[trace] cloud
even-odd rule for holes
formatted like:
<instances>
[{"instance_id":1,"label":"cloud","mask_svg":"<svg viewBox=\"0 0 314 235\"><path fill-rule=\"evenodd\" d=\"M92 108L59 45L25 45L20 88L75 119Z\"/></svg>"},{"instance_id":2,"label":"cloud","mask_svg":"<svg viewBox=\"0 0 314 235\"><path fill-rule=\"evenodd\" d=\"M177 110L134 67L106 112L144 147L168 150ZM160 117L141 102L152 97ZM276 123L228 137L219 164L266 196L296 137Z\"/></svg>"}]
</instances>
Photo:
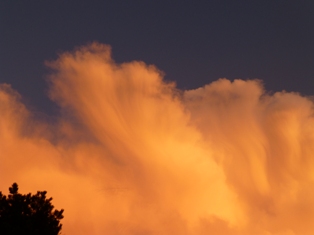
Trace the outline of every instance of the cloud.
<instances>
[{"instance_id":1,"label":"cloud","mask_svg":"<svg viewBox=\"0 0 314 235\"><path fill-rule=\"evenodd\" d=\"M314 138L313 101L296 93L279 92L274 94L265 93L261 82L256 80L243 81L222 79L194 90L182 91L177 89L174 83L164 82L161 70L137 61L117 65L111 58L110 46L94 43L71 52L61 54L58 60L46 63L54 71L49 75L50 91L49 95L60 107L61 111L57 121L53 123L38 120L23 104L21 97L6 84L0 85L0 162L0 190L6 192L11 183L17 181L24 192L46 190L53 197L56 208L65 208L64 234L186 234L190 235L211 234L301 235L314 233L311 224L314 216L313 163L312 157Z\"/></svg>"}]
</instances>

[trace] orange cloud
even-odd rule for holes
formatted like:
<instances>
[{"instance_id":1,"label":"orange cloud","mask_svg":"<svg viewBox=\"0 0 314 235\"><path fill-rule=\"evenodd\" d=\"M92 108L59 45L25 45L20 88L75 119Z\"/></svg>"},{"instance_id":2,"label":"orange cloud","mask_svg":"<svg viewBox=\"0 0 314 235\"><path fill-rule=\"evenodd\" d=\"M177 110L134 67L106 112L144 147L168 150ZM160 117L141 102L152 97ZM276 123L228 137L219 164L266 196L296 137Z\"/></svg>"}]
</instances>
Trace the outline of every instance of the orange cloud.
<instances>
[{"instance_id":1,"label":"orange cloud","mask_svg":"<svg viewBox=\"0 0 314 235\"><path fill-rule=\"evenodd\" d=\"M0 190L6 192L12 182L18 182L22 192L47 190L49 195L53 196L55 207L65 209L63 232L69 234L175 234L271 235L312 234L311 223L313 216L313 166L312 157L314 142L313 101L298 94L281 92L270 95L264 92L261 82L222 79L198 89L187 91L179 91L173 83L163 81L162 74L157 68L137 61L117 65L111 58L110 47L95 43L69 53L61 54L58 60L47 63L54 71L49 78L51 99L59 104L61 113L56 123L40 122L23 104L20 96L7 85L0 85L0 175L1 179Z\"/></svg>"}]
</instances>

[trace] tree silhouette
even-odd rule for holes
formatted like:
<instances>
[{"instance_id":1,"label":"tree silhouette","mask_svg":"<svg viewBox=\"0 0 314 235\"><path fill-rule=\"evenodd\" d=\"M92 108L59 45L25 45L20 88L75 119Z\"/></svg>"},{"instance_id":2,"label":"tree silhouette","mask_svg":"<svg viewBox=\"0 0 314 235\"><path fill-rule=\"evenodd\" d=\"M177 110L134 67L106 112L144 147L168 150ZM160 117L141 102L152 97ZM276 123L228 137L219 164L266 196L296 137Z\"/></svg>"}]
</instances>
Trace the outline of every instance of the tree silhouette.
<instances>
[{"instance_id":1,"label":"tree silhouette","mask_svg":"<svg viewBox=\"0 0 314 235\"><path fill-rule=\"evenodd\" d=\"M47 191L39 191L33 195L31 193L23 195L18 192L18 186L15 182L9 189L9 195L5 196L0 191L0 234L3 235L59 235L62 227L60 221L63 217L62 213L65 210L53 210L54 206L51 204L52 198L46 198Z\"/></svg>"}]
</instances>

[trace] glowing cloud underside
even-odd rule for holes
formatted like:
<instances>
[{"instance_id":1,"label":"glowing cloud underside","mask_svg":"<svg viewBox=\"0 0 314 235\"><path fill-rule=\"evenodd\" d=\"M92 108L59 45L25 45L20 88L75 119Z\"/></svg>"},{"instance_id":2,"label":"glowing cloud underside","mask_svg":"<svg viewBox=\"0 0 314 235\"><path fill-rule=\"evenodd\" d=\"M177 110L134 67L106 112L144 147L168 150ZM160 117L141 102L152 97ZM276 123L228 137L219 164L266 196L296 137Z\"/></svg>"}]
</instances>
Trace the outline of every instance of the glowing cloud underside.
<instances>
[{"instance_id":1,"label":"glowing cloud underside","mask_svg":"<svg viewBox=\"0 0 314 235\"><path fill-rule=\"evenodd\" d=\"M175 85L162 80L162 73L153 66L148 66L141 62L117 64L112 60L108 46L95 43L70 53L63 53L58 60L48 64L55 71L50 77L50 97L61 106L61 114L57 122L52 123L38 120L23 104L19 95L6 84L0 85L0 191L7 193L7 188L14 182L18 182L22 192L47 190L57 208L65 208L63 234L162 235L184 234L189 235L301 235L314 234L314 130L313 101L294 93L279 92L272 95L266 95L260 82L222 79L195 90L183 91L176 89Z\"/></svg>"}]
</instances>

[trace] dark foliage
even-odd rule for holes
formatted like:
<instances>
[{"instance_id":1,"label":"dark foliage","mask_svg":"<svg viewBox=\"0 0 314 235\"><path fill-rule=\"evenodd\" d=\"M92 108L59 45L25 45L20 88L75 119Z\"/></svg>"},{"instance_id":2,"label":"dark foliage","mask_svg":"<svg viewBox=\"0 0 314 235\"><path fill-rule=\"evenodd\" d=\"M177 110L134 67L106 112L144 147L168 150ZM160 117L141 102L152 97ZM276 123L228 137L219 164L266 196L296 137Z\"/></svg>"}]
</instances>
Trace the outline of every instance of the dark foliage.
<instances>
[{"instance_id":1,"label":"dark foliage","mask_svg":"<svg viewBox=\"0 0 314 235\"><path fill-rule=\"evenodd\" d=\"M9 189L9 195L5 196L0 191L0 234L3 235L59 235L62 227L60 221L63 217L63 210L53 210L54 206L51 204L52 198L46 198L47 191L38 192L33 195L29 193L24 195L18 193L18 186L15 182Z\"/></svg>"}]
</instances>

